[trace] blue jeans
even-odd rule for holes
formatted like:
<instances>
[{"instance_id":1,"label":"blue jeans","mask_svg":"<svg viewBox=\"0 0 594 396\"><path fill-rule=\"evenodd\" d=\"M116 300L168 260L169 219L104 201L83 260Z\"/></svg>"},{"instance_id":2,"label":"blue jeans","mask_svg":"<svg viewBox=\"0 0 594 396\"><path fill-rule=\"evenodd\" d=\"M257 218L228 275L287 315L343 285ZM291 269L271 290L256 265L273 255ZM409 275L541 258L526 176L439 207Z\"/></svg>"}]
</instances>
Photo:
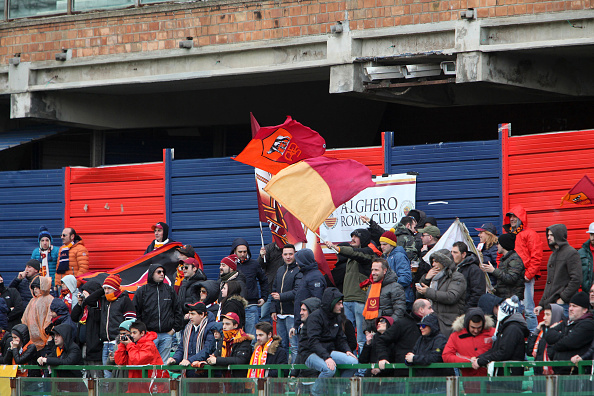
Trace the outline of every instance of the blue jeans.
<instances>
[{"instance_id":1,"label":"blue jeans","mask_svg":"<svg viewBox=\"0 0 594 396\"><path fill-rule=\"evenodd\" d=\"M269 294L268 298L264 304L262 305L261 310L260 321L265 322L272 324L272 319L270 315L271 313L272 302L272 298Z\"/></svg>"},{"instance_id":2,"label":"blue jeans","mask_svg":"<svg viewBox=\"0 0 594 396\"><path fill-rule=\"evenodd\" d=\"M170 356L173 338L173 336L167 333L157 333L157 337L154 341L155 345L156 346L163 361L163 364L165 364Z\"/></svg>"},{"instance_id":3,"label":"blue jeans","mask_svg":"<svg viewBox=\"0 0 594 396\"><path fill-rule=\"evenodd\" d=\"M108 343L104 343L103 345L102 358L102 364L105 365L110 365L114 363L109 360L109 354L110 352L114 352L116 348L115 344ZM104 370L104 378L112 378L112 372L109 370Z\"/></svg>"},{"instance_id":4,"label":"blue jeans","mask_svg":"<svg viewBox=\"0 0 594 396\"><path fill-rule=\"evenodd\" d=\"M525 282L525 291L523 304L525 308L525 314L528 330L532 333L537 327L538 323L536 315L534 313L535 304L534 299L534 292L535 278L534 278L528 282Z\"/></svg>"},{"instance_id":5,"label":"blue jeans","mask_svg":"<svg viewBox=\"0 0 594 396\"><path fill-rule=\"evenodd\" d=\"M344 312L347 318L352 322L356 329L357 333L357 341L359 349L359 353L361 352L366 341L365 330L365 321L363 316L364 304L360 302L344 302Z\"/></svg>"},{"instance_id":6,"label":"blue jeans","mask_svg":"<svg viewBox=\"0 0 594 396\"><path fill-rule=\"evenodd\" d=\"M324 360L316 354L312 354L305 360L305 365L320 372L319 376L311 390L312 394L317 395L324 393L325 378L332 378L335 374L336 370L330 370ZM357 359L342 352L334 351L329 355L335 362L337 364L358 364L358 359ZM351 369L347 370L343 370L340 377L352 377L357 370L355 369Z\"/></svg>"},{"instance_id":7,"label":"blue jeans","mask_svg":"<svg viewBox=\"0 0 594 396\"><path fill-rule=\"evenodd\" d=\"M289 344L290 346L290 355L289 362L290 364L294 363L298 350L298 340L297 336L289 337L289 331L294 325L294 316L288 316L283 319L277 318L277 334L282 338L281 345L289 354Z\"/></svg>"},{"instance_id":8,"label":"blue jeans","mask_svg":"<svg viewBox=\"0 0 594 396\"><path fill-rule=\"evenodd\" d=\"M255 325L259 322L260 318L260 308L255 304L250 304L245 309L245 332L252 335L255 335ZM255 338L254 341L255 344Z\"/></svg>"}]
</instances>

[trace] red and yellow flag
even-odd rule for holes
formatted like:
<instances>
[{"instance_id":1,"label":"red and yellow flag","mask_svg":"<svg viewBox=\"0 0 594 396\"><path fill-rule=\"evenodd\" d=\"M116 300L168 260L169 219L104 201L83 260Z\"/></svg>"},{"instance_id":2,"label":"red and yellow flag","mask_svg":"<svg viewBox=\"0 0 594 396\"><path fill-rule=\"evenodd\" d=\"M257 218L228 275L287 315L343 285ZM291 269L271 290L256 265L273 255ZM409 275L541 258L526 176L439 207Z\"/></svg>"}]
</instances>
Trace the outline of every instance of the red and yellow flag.
<instances>
[{"instance_id":1,"label":"red and yellow flag","mask_svg":"<svg viewBox=\"0 0 594 396\"><path fill-rule=\"evenodd\" d=\"M294 120L289 115L283 124L270 127L259 127L252 114L252 128L259 128L257 133L240 154L232 159L266 171L273 174L277 174L281 170L292 164L307 158L317 157L323 155L325 151L325 140L315 131Z\"/></svg>"},{"instance_id":2,"label":"red and yellow flag","mask_svg":"<svg viewBox=\"0 0 594 396\"><path fill-rule=\"evenodd\" d=\"M589 177L586 175L562 198L561 205L562 207L566 200L575 204L582 205L589 205L593 203L594 197L594 184Z\"/></svg>"}]
</instances>

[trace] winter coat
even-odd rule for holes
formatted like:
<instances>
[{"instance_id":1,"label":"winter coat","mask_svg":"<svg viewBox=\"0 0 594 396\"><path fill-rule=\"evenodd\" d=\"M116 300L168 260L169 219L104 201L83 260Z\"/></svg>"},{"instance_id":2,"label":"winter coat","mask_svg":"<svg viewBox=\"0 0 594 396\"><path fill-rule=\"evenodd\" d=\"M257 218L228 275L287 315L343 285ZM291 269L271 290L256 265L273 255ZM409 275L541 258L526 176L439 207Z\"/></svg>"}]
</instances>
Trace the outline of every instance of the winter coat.
<instances>
[{"instance_id":1,"label":"winter coat","mask_svg":"<svg viewBox=\"0 0 594 396\"><path fill-rule=\"evenodd\" d=\"M123 321L136 318L136 313L134 305L127 291L122 292L115 301L111 302L105 298L104 288L100 288L89 295L83 302L83 308L87 306L100 309L100 338L102 342L108 342L115 341L119 335L119 326Z\"/></svg>"},{"instance_id":2,"label":"winter coat","mask_svg":"<svg viewBox=\"0 0 594 396\"><path fill-rule=\"evenodd\" d=\"M78 332L79 345L86 345L86 352L85 361L102 361L102 355L103 343L100 337L101 325L101 311L96 304L92 306L76 304L72 309L71 318L77 324ZM100 289L103 290L100 283L93 280L91 280L81 286L81 291L86 291L91 294ZM85 324L79 323L83 316L86 307L87 309L87 316Z\"/></svg>"},{"instance_id":3,"label":"winter coat","mask_svg":"<svg viewBox=\"0 0 594 396\"><path fill-rule=\"evenodd\" d=\"M295 309L294 303L295 301L296 291L300 286L303 276L302 272L296 262L279 267L272 285L272 291L280 294L280 300L272 300L271 313L294 315Z\"/></svg>"},{"instance_id":4,"label":"winter coat","mask_svg":"<svg viewBox=\"0 0 594 396\"><path fill-rule=\"evenodd\" d=\"M18 279L18 277L14 278L9 285L9 288L13 288L17 290L20 294L23 306L25 309L32 297L31 291L29 287L30 282L35 276L29 280L27 277L23 277L23 279Z\"/></svg>"},{"instance_id":5,"label":"winter coat","mask_svg":"<svg viewBox=\"0 0 594 396\"><path fill-rule=\"evenodd\" d=\"M431 288L432 280L426 280L426 276L422 277L421 282L429 286L425 295L425 297L433 302L432 307L439 320L441 333L448 337L451 332L451 327L456 318L460 315L464 313L466 302L465 297L467 282L463 274L456 272L456 266L446 248L432 254L432 257L437 257L437 261L444 265L444 274L437 282L436 288Z\"/></svg>"},{"instance_id":6,"label":"winter coat","mask_svg":"<svg viewBox=\"0 0 594 396\"><path fill-rule=\"evenodd\" d=\"M534 357L534 361L544 361L545 351L547 352L547 359L550 360L549 355L550 350L545 338L545 336L548 331L549 327L543 325L541 329L536 328L534 332L528 337L527 344L527 355ZM563 308L557 304L551 304L551 325L562 321L564 315ZM537 375L543 375L543 367L534 367L534 373Z\"/></svg>"},{"instance_id":7,"label":"winter coat","mask_svg":"<svg viewBox=\"0 0 594 396\"><path fill-rule=\"evenodd\" d=\"M594 282L594 261L589 238L582 246L578 251L580 257L582 268L582 290L588 292Z\"/></svg>"},{"instance_id":8,"label":"winter coat","mask_svg":"<svg viewBox=\"0 0 594 396\"><path fill-rule=\"evenodd\" d=\"M404 363L406 354L412 351L417 341L421 334L418 324L422 319L413 313L406 313L403 317L395 321L385 333L377 337L378 360L386 360L392 363ZM407 369L397 369L393 371L393 375L399 377L408 377L409 374Z\"/></svg>"},{"instance_id":9,"label":"winter coat","mask_svg":"<svg viewBox=\"0 0 594 396\"><path fill-rule=\"evenodd\" d=\"M165 244L167 243L171 243L171 241L168 241L169 237L169 227L167 223L163 222L159 222L156 224L160 224L163 230L163 235L162 240ZM155 246L156 240L152 240L148 247L147 248L144 253L145 255L155 250Z\"/></svg>"},{"instance_id":10,"label":"winter coat","mask_svg":"<svg viewBox=\"0 0 594 396\"><path fill-rule=\"evenodd\" d=\"M498 246L495 242L490 248L486 248L486 245L483 245L481 252L483 258L482 263L486 263L490 262L494 267L497 267Z\"/></svg>"},{"instance_id":11,"label":"winter coat","mask_svg":"<svg viewBox=\"0 0 594 396\"><path fill-rule=\"evenodd\" d=\"M188 313L188 311L184 304L192 304L200 300L195 298L190 291L191 286L197 282L207 280L207 278L203 271L197 268L195 274L191 278L187 279L184 278L182 281L178 291L178 296L177 300L181 310L184 315ZM199 289L198 294L199 296Z\"/></svg>"},{"instance_id":12,"label":"winter coat","mask_svg":"<svg viewBox=\"0 0 594 396\"><path fill-rule=\"evenodd\" d=\"M333 302L343 299L343 295L339 292L337 288L331 287L324 291L321 308L311 313L308 318L304 326L305 332L302 329L302 337L299 342L299 355L304 363L311 354L315 354L323 360L329 359L331 351L351 352L346 336L342 329L342 316L333 312L334 306Z\"/></svg>"},{"instance_id":13,"label":"winter coat","mask_svg":"<svg viewBox=\"0 0 594 396\"><path fill-rule=\"evenodd\" d=\"M254 338L251 334L246 334L240 341L233 344L232 347L230 356L226 357L221 357L221 350L217 350L215 353L216 358L216 362L215 366L242 365L246 365L249 364L252 353L252 347L251 343ZM231 375L233 377L246 379L247 375L247 370L232 370Z\"/></svg>"},{"instance_id":14,"label":"winter coat","mask_svg":"<svg viewBox=\"0 0 594 396\"><path fill-rule=\"evenodd\" d=\"M247 259L237 265L237 270L245 275L246 288L244 296L248 302L248 304L257 304L259 299L267 300L270 291L270 287L268 283L268 279L264 271L257 260L252 259L252 255L247 241L242 238L237 238L233 241L230 254L234 254L236 248L241 245L245 245L248 251L248 255Z\"/></svg>"},{"instance_id":15,"label":"winter coat","mask_svg":"<svg viewBox=\"0 0 594 396\"><path fill-rule=\"evenodd\" d=\"M520 205L517 205L510 209L508 213L512 213L520 219L523 229L516 235L515 246L515 250L521 258L525 268L525 277L530 280L537 276L540 276L541 262L542 262L543 246L541 239L535 231L528 226L526 210ZM506 232L511 233L511 227L508 216L506 216L506 222L503 226Z\"/></svg>"},{"instance_id":16,"label":"winter coat","mask_svg":"<svg viewBox=\"0 0 594 396\"><path fill-rule=\"evenodd\" d=\"M492 273L492 274L497 280L494 294L505 299L515 295L521 300L523 299L524 295L525 282L524 280L525 268L520 256L518 255L516 251L512 250L503 256L499 265Z\"/></svg>"},{"instance_id":17,"label":"winter coat","mask_svg":"<svg viewBox=\"0 0 594 396\"><path fill-rule=\"evenodd\" d=\"M78 342L78 333L76 324L72 321L70 313L67 305L61 299L54 298L50 305L50 311L56 313L57 317L51 319L51 323L46 327L45 332L49 336L55 327L62 324L68 324L71 328L71 335L73 342Z\"/></svg>"},{"instance_id":18,"label":"winter coat","mask_svg":"<svg viewBox=\"0 0 594 396\"><path fill-rule=\"evenodd\" d=\"M456 267L456 271L464 275L467 284L466 291L466 304L464 310L478 305L478 301L481 296L486 293L486 278L484 272L479 268L480 260L473 252L468 251L465 258Z\"/></svg>"},{"instance_id":19,"label":"winter coat","mask_svg":"<svg viewBox=\"0 0 594 396\"><path fill-rule=\"evenodd\" d=\"M580 257L576 250L567 243L567 229L565 225L561 224L557 224L551 226L546 229L546 234L550 230L554 236L555 242L559 247L555 249L554 245L550 245L552 252L547 265L547 281L543 295L538 305L543 307L547 304L554 303L560 298L567 304L578 290L582 282L582 270Z\"/></svg>"},{"instance_id":20,"label":"winter coat","mask_svg":"<svg viewBox=\"0 0 594 396\"><path fill-rule=\"evenodd\" d=\"M377 333L373 337L370 344L365 343L365 344L359 356L359 364L378 363L379 361L379 349L377 341L381 334ZM392 370L382 370L376 375L372 375L371 369L367 369L365 373L365 377L388 377L392 375ZM387 355L391 356L394 352L394 345L390 344L386 347L388 348Z\"/></svg>"},{"instance_id":21,"label":"winter coat","mask_svg":"<svg viewBox=\"0 0 594 396\"><path fill-rule=\"evenodd\" d=\"M281 337L275 334L271 343L268 348L267 355L266 364L288 364L288 356L286 351L284 348L280 347L281 343ZM278 378L278 370L268 370L266 377L273 378Z\"/></svg>"},{"instance_id":22,"label":"winter coat","mask_svg":"<svg viewBox=\"0 0 594 396\"><path fill-rule=\"evenodd\" d=\"M397 282L396 274L389 268L383 279L380 293L378 317L387 316L392 317L395 321L400 318L403 317L406 311L406 300L403 287ZM375 319L367 320L369 325L375 325ZM367 298L369 298L369 294L371 290L371 286L369 286L367 290Z\"/></svg>"},{"instance_id":23,"label":"winter coat","mask_svg":"<svg viewBox=\"0 0 594 396\"><path fill-rule=\"evenodd\" d=\"M25 307L22 302L22 298L18 290L12 287L5 287L4 283L0 283L0 297L5 300L9 311L7 315L8 325L8 331L21 322L21 318L23 314Z\"/></svg>"},{"instance_id":24,"label":"winter coat","mask_svg":"<svg viewBox=\"0 0 594 396\"><path fill-rule=\"evenodd\" d=\"M172 286L168 285L163 282L157 283L153 280L153 274L157 268L164 268L160 265L156 264L150 264L148 271L148 275L146 284L137 289L133 300L136 311L136 319L146 324L148 332L153 331L157 333L165 333L171 330L180 331L183 327L183 316L180 305L177 302L177 296Z\"/></svg>"},{"instance_id":25,"label":"winter coat","mask_svg":"<svg viewBox=\"0 0 594 396\"><path fill-rule=\"evenodd\" d=\"M405 252L403 246L397 246L385 257L391 269L395 274L397 278L397 282L402 286L405 293L407 306L410 310L415 299L414 292L412 288L412 281L413 279L410 261Z\"/></svg>"},{"instance_id":26,"label":"winter coat","mask_svg":"<svg viewBox=\"0 0 594 396\"><path fill-rule=\"evenodd\" d=\"M394 233L397 238L397 246L403 247L410 261L419 261L419 253L413 232L411 231L402 224L399 223L394 226Z\"/></svg>"},{"instance_id":27,"label":"winter coat","mask_svg":"<svg viewBox=\"0 0 594 396\"><path fill-rule=\"evenodd\" d=\"M551 360L570 360L573 356L578 355L582 356L588 351L594 339L594 316L588 312L579 319L574 321L563 321L557 325L549 328L544 337L546 342L549 346L548 351ZM572 373L571 367L556 367L553 372L560 375Z\"/></svg>"},{"instance_id":28,"label":"winter coat","mask_svg":"<svg viewBox=\"0 0 594 396\"><path fill-rule=\"evenodd\" d=\"M479 308L470 308L465 315L459 316L452 325L452 333L450 336L443 352L443 361L447 363L468 363L470 358L479 356L479 355L488 351L492 346L493 342L492 337L495 333L494 322L490 315L484 315L483 311ZM473 336L469 331L470 318L476 315L480 316L484 324L482 332L478 336ZM487 376L487 369L482 367L477 370L470 368L464 368L460 369L463 376Z\"/></svg>"},{"instance_id":29,"label":"winter coat","mask_svg":"<svg viewBox=\"0 0 594 396\"><path fill-rule=\"evenodd\" d=\"M60 269L60 262L57 266L54 285L59 285L63 276L70 274L77 276L87 273L89 270L89 254L87 249L84 245L84 241L77 235L74 240L73 246L69 249L68 253L69 259L68 268L64 273L59 273ZM61 253L65 246L59 248Z\"/></svg>"},{"instance_id":30,"label":"winter coat","mask_svg":"<svg viewBox=\"0 0 594 396\"><path fill-rule=\"evenodd\" d=\"M525 361L525 339L529 334L525 319L520 313L514 313L499 323L496 338L491 349L478 356L478 366L485 367L492 361ZM524 367L518 367L516 368L511 368L511 374L515 376L523 376L524 372ZM503 376L503 368L496 368L496 376Z\"/></svg>"},{"instance_id":31,"label":"winter coat","mask_svg":"<svg viewBox=\"0 0 594 396\"><path fill-rule=\"evenodd\" d=\"M207 319L202 320L208 320L204 330L202 343L204 347L200 350L196 350L194 355L190 355L188 352L188 360L191 364L195 361L205 361L215 350L215 339L212 331L213 325L216 322L215 317L212 313L208 312L207 315ZM189 348L189 343L193 342L195 346L198 334L194 333L194 334L189 333L193 340L186 339L185 334L187 328L191 332L193 326L191 322L188 322L182 334L182 340L175 352L173 357L178 365L183 359L184 351Z\"/></svg>"},{"instance_id":32,"label":"winter coat","mask_svg":"<svg viewBox=\"0 0 594 396\"><path fill-rule=\"evenodd\" d=\"M8 317L9 309L7 304L5 300L0 298L0 330L7 330L8 328Z\"/></svg>"},{"instance_id":33,"label":"winter coat","mask_svg":"<svg viewBox=\"0 0 594 396\"><path fill-rule=\"evenodd\" d=\"M59 254L59 248L51 245L51 250L49 251L48 262L49 274L45 275L51 277L54 281ZM33 250L31 255L31 259L36 259L41 263L43 259L41 255L40 247ZM44 251L44 255L48 253L47 251Z\"/></svg>"},{"instance_id":34,"label":"winter coat","mask_svg":"<svg viewBox=\"0 0 594 396\"><path fill-rule=\"evenodd\" d=\"M201 297L200 290L203 286L207 291L207 295L205 300L203 301L209 311L216 315L219 308L219 304L215 304L219 298L220 290L219 282L212 280L205 280L194 283L189 287L188 291L191 296L193 302L200 301Z\"/></svg>"},{"instance_id":35,"label":"winter coat","mask_svg":"<svg viewBox=\"0 0 594 396\"><path fill-rule=\"evenodd\" d=\"M265 273L267 277L269 286L270 285L271 287L273 283L277 274L278 269L284 265L284 261L282 255L283 249L278 247L274 241L265 246L266 253L265 254L266 262L262 256L258 255L258 262Z\"/></svg>"},{"instance_id":36,"label":"winter coat","mask_svg":"<svg viewBox=\"0 0 594 396\"><path fill-rule=\"evenodd\" d=\"M12 332L18 335L21 341L21 347L13 349L9 347L3 357L3 363L5 364L12 365L14 359L14 364L23 365L33 365L37 364L37 359L39 356L38 352L33 343L24 348L30 341L29 332L27 326L23 324L18 324L13 327ZM41 377L41 370L27 370L27 377ZM21 353L21 348L25 349Z\"/></svg>"},{"instance_id":37,"label":"winter coat","mask_svg":"<svg viewBox=\"0 0 594 396\"><path fill-rule=\"evenodd\" d=\"M154 341L158 337L155 332L149 331L135 343L131 342L127 344L120 343L114 355L116 365L164 365ZM152 393L156 391L163 392L167 386L161 383L156 386L149 381L144 382L136 382L128 384L128 393ZM152 370L148 372L148 378L169 378L167 370ZM128 370L128 378L142 378L142 371L138 370Z\"/></svg>"},{"instance_id":38,"label":"winter coat","mask_svg":"<svg viewBox=\"0 0 594 396\"><path fill-rule=\"evenodd\" d=\"M371 268L372 260L378 257L372 248L368 246L370 242L370 238L365 238L361 240L361 248L354 248L350 246L346 246L340 247L340 255L347 257L347 261L345 269L345 274L343 282L343 291L345 298L345 302L365 302L365 292L360 289L359 284L367 279L371 273Z\"/></svg>"},{"instance_id":39,"label":"winter coat","mask_svg":"<svg viewBox=\"0 0 594 396\"><path fill-rule=\"evenodd\" d=\"M82 364L82 356L80 348L75 342L72 335L72 327L68 324L60 324L53 329L54 332L59 334L62 336L64 343L61 352L58 357L57 348L54 344L52 350L48 357L46 363L48 366L65 365L78 365ZM57 370L57 377L80 378L83 373L79 370Z\"/></svg>"},{"instance_id":40,"label":"winter coat","mask_svg":"<svg viewBox=\"0 0 594 396\"><path fill-rule=\"evenodd\" d=\"M295 292L295 301L294 306L295 310L294 315L294 327L297 328L301 325L300 313L301 303L305 300L311 297L318 297L321 301L326 285L325 278L319 270L312 251L308 249L297 251L295 256L303 276L301 282Z\"/></svg>"},{"instance_id":41,"label":"winter coat","mask_svg":"<svg viewBox=\"0 0 594 396\"><path fill-rule=\"evenodd\" d=\"M426 324L431 330L429 335L419 337L412 350L414 355L412 363L406 363L410 365L428 365L434 363L443 363L442 353L448 339L439 330L440 326L437 318L433 313L424 317L420 322ZM415 370L415 376L420 377L446 377L454 374L453 369L433 368L424 368Z\"/></svg>"}]
</instances>

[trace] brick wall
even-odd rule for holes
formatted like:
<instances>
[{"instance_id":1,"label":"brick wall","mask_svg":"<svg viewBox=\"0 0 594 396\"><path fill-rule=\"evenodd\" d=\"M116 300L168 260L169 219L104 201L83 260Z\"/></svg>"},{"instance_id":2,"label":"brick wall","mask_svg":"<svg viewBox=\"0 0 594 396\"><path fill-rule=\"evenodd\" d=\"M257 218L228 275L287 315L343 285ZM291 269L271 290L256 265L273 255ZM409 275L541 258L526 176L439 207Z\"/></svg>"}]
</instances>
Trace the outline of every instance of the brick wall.
<instances>
[{"instance_id":1,"label":"brick wall","mask_svg":"<svg viewBox=\"0 0 594 396\"><path fill-rule=\"evenodd\" d=\"M194 37L195 44L201 46L323 34L330 32L330 27L338 21L343 21L347 11L351 30L357 30L404 25L428 23L458 19L458 12L467 8L476 8L480 18L586 9L591 7L590 0L574 1L494 0L453 0L449 1L407 0L328 0L318 1L209 2L155 5L140 8L13 21L0 24L0 64L7 64L9 57L20 52L22 61L38 61L53 60L55 55L62 48L72 49L74 58L176 48L180 40L188 36Z\"/></svg>"}]
</instances>

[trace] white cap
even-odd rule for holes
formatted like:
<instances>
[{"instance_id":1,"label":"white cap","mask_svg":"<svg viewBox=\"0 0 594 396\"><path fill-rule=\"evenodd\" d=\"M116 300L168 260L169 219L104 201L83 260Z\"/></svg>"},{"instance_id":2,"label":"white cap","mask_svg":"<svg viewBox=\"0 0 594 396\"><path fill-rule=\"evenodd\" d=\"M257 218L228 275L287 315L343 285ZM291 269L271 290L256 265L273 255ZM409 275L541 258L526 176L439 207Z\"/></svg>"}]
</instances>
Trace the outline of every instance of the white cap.
<instances>
[{"instance_id":1,"label":"white cap","mask_svg":"<svg viewBox=\"0 0 594 396\"><path fill-rule=\"evenodd\" d=\"M588 229L587 233L594 234L594 222L589 225L589 231Z\"/></svg>"}]
</instances>

